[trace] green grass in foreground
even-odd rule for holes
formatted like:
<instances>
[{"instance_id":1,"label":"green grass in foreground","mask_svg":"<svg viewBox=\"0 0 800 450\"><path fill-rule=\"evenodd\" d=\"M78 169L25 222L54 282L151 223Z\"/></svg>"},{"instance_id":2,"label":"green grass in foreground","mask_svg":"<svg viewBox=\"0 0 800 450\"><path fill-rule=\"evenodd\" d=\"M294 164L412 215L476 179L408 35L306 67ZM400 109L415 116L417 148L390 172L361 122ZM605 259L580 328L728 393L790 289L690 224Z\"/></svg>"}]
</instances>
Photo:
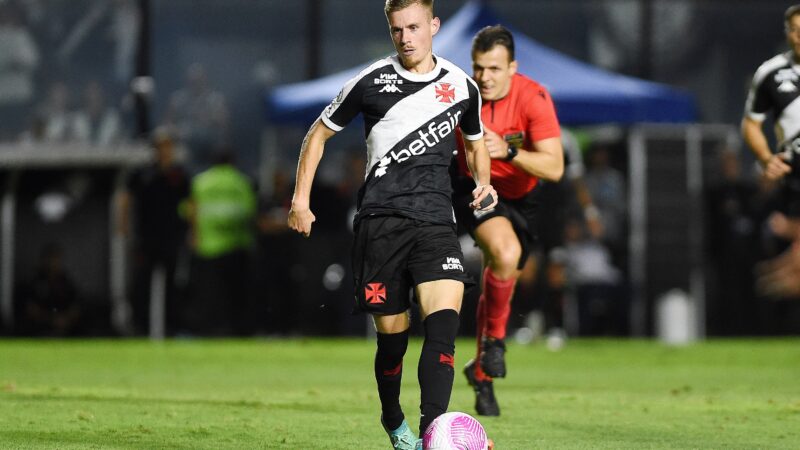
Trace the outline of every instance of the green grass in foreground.
<instances>
[{"instance_id":1,"label":"green grass in foreground","mask_svg":"<svg viewBox=\"0 0 800 450\"><path fill-rule=\"evenodd\" d=\"M0 340L0 449L381 449L390 447L379 423L379 407L372 374L373 342L362 339L304 339L231 341L191 340L157 343L127 340L70 341ZM540 345L508 347L509 377L495 384L503 416L480 419L499 449L800 449L800 339L711 341L684 348L670 348L648 341L573 340L559 353L550 353ZM413 427L418 423L416 365L421 341L413 341L406 359L402 404ZM458 369L450 409L473 413L473 397ZM473 353L472 339L458 341L457 370Z\"/></svg>"}]
</instances>

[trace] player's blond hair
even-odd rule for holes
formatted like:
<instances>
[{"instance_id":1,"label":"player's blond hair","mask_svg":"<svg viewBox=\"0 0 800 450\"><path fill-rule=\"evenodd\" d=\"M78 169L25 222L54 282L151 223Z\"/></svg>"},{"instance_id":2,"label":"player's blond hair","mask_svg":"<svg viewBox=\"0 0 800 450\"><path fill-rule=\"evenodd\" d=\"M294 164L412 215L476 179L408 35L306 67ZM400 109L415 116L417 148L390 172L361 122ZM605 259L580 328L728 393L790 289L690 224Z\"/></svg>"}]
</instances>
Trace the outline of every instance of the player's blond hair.
<instances>
[{"instance_id":1,"label":"player's blond hair","mask_svg":"<svg viewBox=\"0 0 800 450\"><path fill-rule=\"evenodd\" d=\"M431 17L433 17L433 8L434 0L386 0L384 10L387 17L388 18L389 13L398 11L406 8L414 4L419 4L425 8L429 10Z\"/></svg>"}]
</instances>

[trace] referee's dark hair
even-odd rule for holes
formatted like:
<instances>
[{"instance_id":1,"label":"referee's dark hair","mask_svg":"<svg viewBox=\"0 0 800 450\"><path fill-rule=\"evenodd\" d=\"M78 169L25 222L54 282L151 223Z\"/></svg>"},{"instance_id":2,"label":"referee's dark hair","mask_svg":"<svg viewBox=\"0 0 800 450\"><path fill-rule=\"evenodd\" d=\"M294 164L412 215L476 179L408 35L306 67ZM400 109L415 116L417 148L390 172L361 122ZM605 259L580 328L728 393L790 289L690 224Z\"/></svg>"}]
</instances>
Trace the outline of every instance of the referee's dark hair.
<instances>
[{"instance_id":1,"label":"referee's dark hair","mask_svg":"<svg viewBox=\"0 0 800 450\"><path fill-rule=\"evenodd\" d=\"M785 12L784 15L784 21L786 26L788 27L791 20L793 16L800 14L800 4L790 6Z\"/></svg>"},{"instance_id":2,"label":"referee's dark hair","mask_svg":"<svg viewBox=\"0 0 800 450\"><path fill-rule=\"evenodd\" d=\"M514 39L510 31L503 26L499 25L486 26L477 33L473 39L472 46L472 54L479 53L484 53L489 51L497 45L502 45L508 50L510 61L515 61Z\"/></svg>"}]
</instances>

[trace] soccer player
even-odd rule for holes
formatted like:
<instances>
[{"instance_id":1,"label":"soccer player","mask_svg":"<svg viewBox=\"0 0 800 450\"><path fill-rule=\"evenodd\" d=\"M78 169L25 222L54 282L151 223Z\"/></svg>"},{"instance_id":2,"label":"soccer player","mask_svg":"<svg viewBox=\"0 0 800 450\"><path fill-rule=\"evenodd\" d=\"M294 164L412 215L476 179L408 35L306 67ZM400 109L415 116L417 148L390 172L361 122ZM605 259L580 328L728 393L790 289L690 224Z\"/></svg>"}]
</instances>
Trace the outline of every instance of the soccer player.
<instances>
[{"instance_id":1,"label":"soccer player","mask_svg":"<svg viewBox=\"0 0 800 450\"><path fill-rule=\"evenodd\" d=\"M479 415L496 416L501 413L493 391L493 378L506 376L504 340L515 284L528 255L534 236L534 215L537 203L537 184L539 179L558 181L564 172L564 158L558 122L550 95L543 86L517 72L512 34L504 27L497 25L479 30L472 43L473 78L478 84L483 102L481 114L485 128L484 138L491 158L491 177L500 197L497 207L489 211L482 210L470 211L460 207L460 203L471 194L467 167L463 155L458 156L461 177L455 180L454 204L459 222L466 227L482 251L484 268L482 282L482 290L477 309L477 356L466 365L464 372L476 393L476 410Z\"/></svg>"},{"instance_id":2,"label":"soccer player","mask_svg":"<svg viewBox=\"0 0 800 450\"><path fill-rule=\"evenodd\" d=\"M744 140L763 167L765 178L781 182L780 197L778 205L779 213L770 218L772 224L781 221L797 223L800 218L800 75L795 68L800 62L800 4L789 7L784 14L784 30L790 50L777 55L763 63L756 71L747 99L741 127ZM800 284L792 279L797 272L799 258L798 243L800 239L794 236L795 242L779 256L759 265L758 292L770 296L794 296L800 294ZM774 128L777 151L773 153L763 129L763 122L770 114L775 124ZM787 233L777 232L778 238L788 238Z\"/></svg>"},{"instance_id":3,"label":"soccer player","mask_svg":"<svg viewBox=\"0 0 800 450\"><path fill-rule=\"evenodd\" d=\"M463 257L456 234L448 169L456 143L455 129L460 126L466 142L466 159L474 176L469 206L477 210L486 198L483 209L491 209L496 203L496 193L490 183L490 161L483 139L478 88L471 78L454 64L432 54L432 40L441 24L433 12L433 0L387 0L384 8L396 54L376 62L351 79L310 128L301 146L294 194L288 220L289 227L308 237L315 217L310 208L310 189L327 140L361 113L364 119L368 164L364 183L359 192L354 226L353 267L356 308L372 315L378 333L374 369L382 411L381 421L395 449L422 449L422 442L408 426L399 402L403 361L409 338L410 288L419 305L425 334L418 366L421 401L420 435L448 407L454 376L454 352L464 285L472 282L462 266Z\"/></svg>"},{"instance_id":4,"label":"soccer player","mask_svg":"<svg viewBox=\"0 0 800 450\"><path fill-rule=\"evenodd\" d=\"M800 63L800 5L795 5L788 8L784 15L785 35L791 51L777 55L763 63L756 72L746 101L745 112L741 127L744 140L763 167L765 176L771 180L782 180L781 198L781 212L790 217L800 216L800 139L800 77L795 66ZM767 115L771 115L775 123L775 137L779 151L773 154L763 129L763 123Z\"/></svg>"}]
</instances>

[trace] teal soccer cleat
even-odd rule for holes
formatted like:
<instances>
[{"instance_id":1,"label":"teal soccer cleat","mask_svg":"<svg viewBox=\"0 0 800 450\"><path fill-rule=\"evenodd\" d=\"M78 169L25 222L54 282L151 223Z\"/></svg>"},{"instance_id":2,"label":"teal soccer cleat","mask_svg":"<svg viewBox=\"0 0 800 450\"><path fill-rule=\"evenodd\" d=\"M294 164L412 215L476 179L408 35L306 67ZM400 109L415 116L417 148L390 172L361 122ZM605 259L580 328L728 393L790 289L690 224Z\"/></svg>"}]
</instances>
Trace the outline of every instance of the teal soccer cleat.
<instances>
[{"instance_id":1,"label":"teal soccer cleat","mask_svg":"<svg viewBox=\"0 0 800 450\"><path fill-rule=\"evenodd\" d=\"M422 450L422 440L418 438L410 428L405 419L397 429L393 430L389 430L381 418L381 423L389 436L393 449L400 450Z\"/></svg>"}]
</instances>

